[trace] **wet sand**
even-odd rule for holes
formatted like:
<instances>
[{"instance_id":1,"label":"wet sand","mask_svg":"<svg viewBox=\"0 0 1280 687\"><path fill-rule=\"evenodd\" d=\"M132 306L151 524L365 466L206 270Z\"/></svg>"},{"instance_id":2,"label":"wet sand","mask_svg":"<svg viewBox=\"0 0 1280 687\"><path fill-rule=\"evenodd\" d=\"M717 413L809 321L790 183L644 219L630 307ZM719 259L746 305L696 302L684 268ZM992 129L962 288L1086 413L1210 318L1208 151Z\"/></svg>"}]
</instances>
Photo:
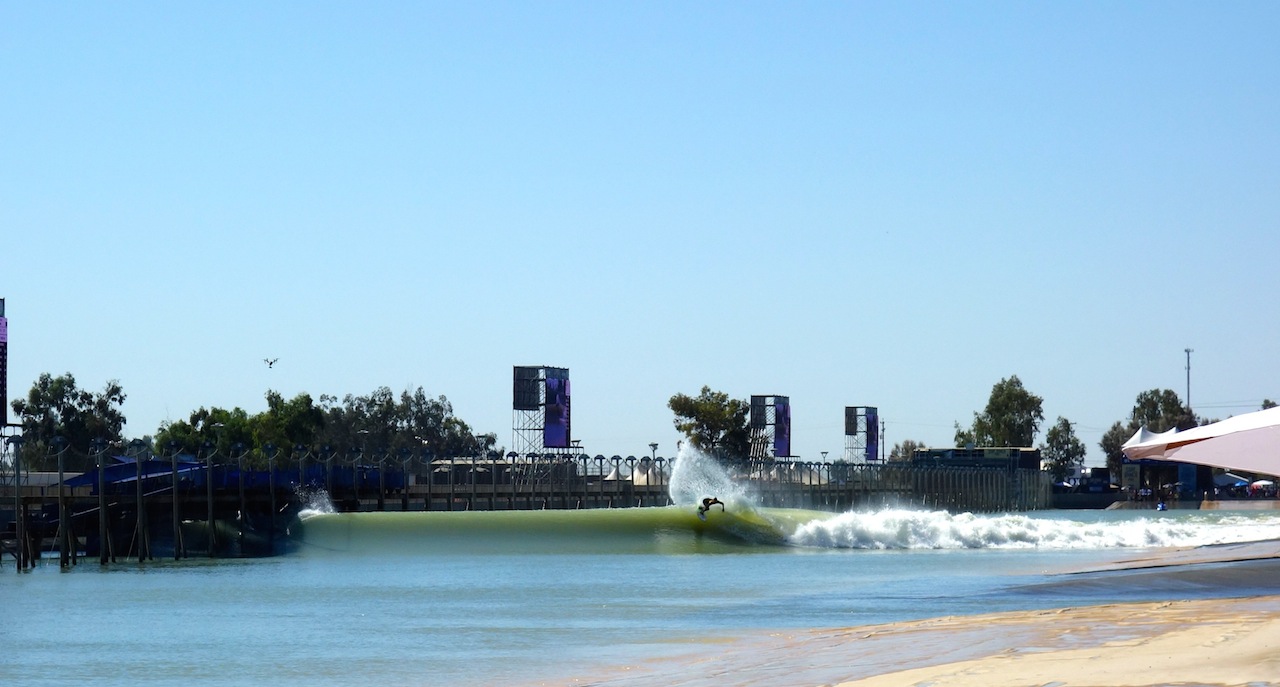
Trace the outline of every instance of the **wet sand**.
<instances>
[{"instance_id":1,"label":"wet sand","mask_svg":"<svg viewBox=\"0 0 1280 687\"><path fill-rule=\"evenodd\" d=\"M817 685L847 687L1130 687L1189 685L1256 687L1280 684L1280 595L1091 606L934 619L844 629L785 632L728 640L724 637L692 647L688 655L662 662L618 667L607 675L568 684L607 687L667 685L686 687L783 687ZM1086 572L1192 568L1204 564L1219 566L1239 561L1280 560L1280 541L1155 552Z\"/></svg>"}]
</instances>

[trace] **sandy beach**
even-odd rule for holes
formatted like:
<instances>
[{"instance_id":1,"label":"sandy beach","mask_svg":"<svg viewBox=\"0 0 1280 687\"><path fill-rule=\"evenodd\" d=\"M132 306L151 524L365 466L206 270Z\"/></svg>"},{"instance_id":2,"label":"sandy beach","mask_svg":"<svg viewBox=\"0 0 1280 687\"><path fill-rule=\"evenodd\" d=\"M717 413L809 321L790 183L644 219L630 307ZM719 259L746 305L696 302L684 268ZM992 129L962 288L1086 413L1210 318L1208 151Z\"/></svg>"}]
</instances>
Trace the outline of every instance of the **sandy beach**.
<instances>
[{"instance_id":1,"label":"sandy beach","mask_svg":"<svg viewBox=\"0 0 1280 687\"><path fill-rule=\"evenodd\" d=\"M699 649L662 665L627 665L605 679L575 681L570 684L621 687L676 684L685 687L795 687L806 686L873 687L1142 687L1171 686L1257 687L1280 684L1280 595L1084 606L970 616L953 616L844 629L782 632L730 641L710 638ZM1198 564L1245 565L1250 561L1280 562L1280 542L1270 541L1156 552L1085 572L1157 570L1174 573L1194 569Z\"/></svg>"},{"instance_id":2,"label":"sandy beach","mask_svg":"<svg viewBox=\"0 0 1280 687\"><path fill-rule=\"evenodd\" d=\"M619 687L647 685L679 685L683 687L791 687L809 686L870 687L1149 687L1173 685L1260 687L1280 684L1280 595L1234 599L1107 605L936 619L825 631L779 633L734 642L708 640L695 655L655 665L624 665L603 679L575 680L568 684Z\"/></svg>"},{"instance_id":3,"label":"sandy beach","mask_svg":"<svg viewBox=\"0 0 1280 687\"><path fill-rule=\"evenodd\" d=\"M1130 687L1164 685L1280 685L1280 597L1087 607L1041 612L944 619L911 625L869 628L869 633L914 635L927 644L937 643L942 635L962 644L969 634L1003 634L1007 641L978 657L886 672L875 676L841 681L841 687L882 687L910 685L937 687L1020 687L1033 685Z\"/></svg>"}]
</instances>

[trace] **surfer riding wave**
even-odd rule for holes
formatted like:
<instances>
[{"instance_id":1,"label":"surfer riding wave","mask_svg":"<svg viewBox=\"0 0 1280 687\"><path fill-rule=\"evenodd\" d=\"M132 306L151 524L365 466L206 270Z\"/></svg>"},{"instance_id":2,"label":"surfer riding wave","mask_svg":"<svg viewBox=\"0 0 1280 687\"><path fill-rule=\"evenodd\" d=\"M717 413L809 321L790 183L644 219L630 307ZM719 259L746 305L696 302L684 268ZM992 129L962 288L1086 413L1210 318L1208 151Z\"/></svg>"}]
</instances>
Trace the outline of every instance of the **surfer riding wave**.
<instances>
[{"instance_id":1,"label":"surfer riding wave","mask_svg":"<svg viewBox=\"0 0 1280 687\"><path fill-rule=\"evenodd\" d=\"M723 513L725 509L725 504L716 497L707 497L702 499L701 505L698 507L697 512L699 518L705 521L706 519L706 513L711 509L713 505L720 505Z\"/></svg>"}]
</instances>

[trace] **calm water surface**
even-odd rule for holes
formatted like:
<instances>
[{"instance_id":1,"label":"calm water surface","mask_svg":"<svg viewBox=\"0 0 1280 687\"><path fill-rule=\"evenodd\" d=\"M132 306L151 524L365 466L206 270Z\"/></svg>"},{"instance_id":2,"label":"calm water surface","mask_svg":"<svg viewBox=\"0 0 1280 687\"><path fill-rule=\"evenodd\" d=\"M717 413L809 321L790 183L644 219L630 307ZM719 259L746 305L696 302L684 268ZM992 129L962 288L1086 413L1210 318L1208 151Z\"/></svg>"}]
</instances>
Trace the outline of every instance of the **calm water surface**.
<instances>
[{"instance_id":1,"label":"calm water surface","mask_svg":"<svg viewBox=\"0 0 1280 687\"><path fill-rule=\"evenodd\" d=\"M8 684L61 685L84 680L96 685L265 684L347 685L357 680L383 685L557 684L616 665L707 650L707 637L731 639L774 629L840 627L938 616L1109 602L1277 593L1274 571L1243 566L1198 569L1195 574L1135 573L1063 577L1059 571L1120 559L1150 549L1280 537L1280 517L1267 513L1050 512L1027 515L958 516L897 510L832 516L806 512L746 512L703 525L685 508L499 513L382 513L317 515L302 523L295 552L272 559L123 562L101 567L94 560L60 572L55 556L33 571L17 573L10 559L0 575L4 675Z\"/></svg>"}]
</instances>

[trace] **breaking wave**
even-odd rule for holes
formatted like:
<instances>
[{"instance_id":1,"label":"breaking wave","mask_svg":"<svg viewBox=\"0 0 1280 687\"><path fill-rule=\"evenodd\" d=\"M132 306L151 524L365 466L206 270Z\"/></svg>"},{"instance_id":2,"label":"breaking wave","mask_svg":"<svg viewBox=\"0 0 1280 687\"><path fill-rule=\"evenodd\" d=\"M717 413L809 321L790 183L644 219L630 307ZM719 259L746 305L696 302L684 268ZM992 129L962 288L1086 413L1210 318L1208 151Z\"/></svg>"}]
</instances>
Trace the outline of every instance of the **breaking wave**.
<instances>
[{"instance_id":1,"label":"breaking wave","mask_svg":"<svg viewBox=\"0 0 1280 687\"><path fill-rule=\"evenodd\" d=\"M1038 515L1004 514L982 515L896 509L872 512L848 512L823 519L815 519L799 526L787 541L797 546L829 548L878 549L1085 549L1185 547L1275 539L1280 538L1280 515L1196 514L1165 517L1117 513L1106 519L1073 517L1065 512Z\"/></svg>"}]
</instances>

